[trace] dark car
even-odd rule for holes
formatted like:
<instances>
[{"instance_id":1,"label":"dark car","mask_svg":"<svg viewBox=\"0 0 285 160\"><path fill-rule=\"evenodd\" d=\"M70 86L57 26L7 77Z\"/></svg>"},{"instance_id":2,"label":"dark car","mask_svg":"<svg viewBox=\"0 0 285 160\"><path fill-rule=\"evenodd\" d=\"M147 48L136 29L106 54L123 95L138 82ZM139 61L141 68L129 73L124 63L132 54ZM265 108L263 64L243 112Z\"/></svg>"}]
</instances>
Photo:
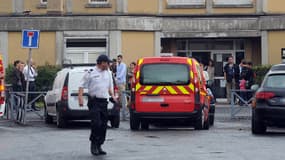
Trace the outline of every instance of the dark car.
<instances>
[{"instance_id":1,"label":"dark car","mask_svg":"<svg viewBox=\"0 0 285 160\"><path fill-rule=\"evenodd\" d=\"M253 106L252 115L252 133L255 134L261 134L266 132L267 126L284 127L285 127L285 70L282 70L274 68L276 69L271 69L266 75L260 88L256 91L252 105Z\"/></svg>"}]
</instances>

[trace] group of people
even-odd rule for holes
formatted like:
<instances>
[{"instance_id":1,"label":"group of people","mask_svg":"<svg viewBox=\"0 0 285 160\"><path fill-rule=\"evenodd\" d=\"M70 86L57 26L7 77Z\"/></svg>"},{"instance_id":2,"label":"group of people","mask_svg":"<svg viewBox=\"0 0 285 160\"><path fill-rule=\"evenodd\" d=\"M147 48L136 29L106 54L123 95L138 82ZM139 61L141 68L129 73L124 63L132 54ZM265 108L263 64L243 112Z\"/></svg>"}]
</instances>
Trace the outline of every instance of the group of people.
<instances>
[{"instance_id":1,"label":"group of people","mask_svg":"<svg viewBox=\"0 0 285 160\"><path fill-rule=\"evenodd\" d=\"M235 89L236 90L241 90L239 93L241 97L245 100L248 100L252 95L252 93L248 92L245 91L248 90L249 90L254 83L254 80L256 76L252 68L252 62L248 62L244 60L243 59L239 65L238 65L234 63L234 60L232 56L228 57L228 62L224 67L224 77L226 81L226 85L227 99L229 104L231 101L231 90ZM238 104L243 105L243 104L240 100Z\"/></svg>"},{"instance_id":2,"label":"group of people","mask_svg":"<svg viewBox=\"0 0 285 160\"><path fill-rule=\"evenodd\" d=\"M36 90L36 87L35 80L38 75L35 63L32 60L31 63L30 71L29 73L28 65L24 65L26 64L22 61L20 60L15 60L13 66L14 64L14 66L11 77L12 79L12 88L13 92L22 92L26 91L26 85L29 80L29 92L32 92ZM34 97L33 94L30 94L29 96L29 100L30 102L33 98ZM35 106L34 102L31 107L34 110L38 110Z\"/></svg>"},{"instance_id":3,"label":"group of people","mask_svg":"<svg viewBox=\"0 0 285 160\"><path fill-rule=\"evenodd\" d=\"M119 89L119 93L121 98L122 106L122 120L126 120L128 114L127 105L127 97L123 94L121 94L127 90L125 89L130 90L132 81L134 80L133 78L134 71L136 64L135 62L131 62L128 68L124 62L123 61L123 57L122 55L118 55L117 58L112 60L110 65L110 69L112 72L114 78L115 76L116 85L117 85Z\"/></svg>"}]
</instances>

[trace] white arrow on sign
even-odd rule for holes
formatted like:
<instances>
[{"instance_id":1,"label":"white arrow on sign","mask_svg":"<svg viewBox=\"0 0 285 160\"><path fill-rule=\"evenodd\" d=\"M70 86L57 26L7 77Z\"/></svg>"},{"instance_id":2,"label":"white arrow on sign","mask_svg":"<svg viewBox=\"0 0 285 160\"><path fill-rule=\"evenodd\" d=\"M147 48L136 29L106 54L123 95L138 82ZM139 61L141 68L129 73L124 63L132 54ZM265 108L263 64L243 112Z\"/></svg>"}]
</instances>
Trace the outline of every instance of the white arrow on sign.
<instances>
[{"instance_id":1,"label":"white arrow on sign","mask_svg":"<svg viewBox=\"0 0 285 160\"><path fill-rule=\"evenodd\" d=\"M28 46L32 46L32 39L34 35L34 32L28 32L29 41Z\"/></svg>"}]
</instances>

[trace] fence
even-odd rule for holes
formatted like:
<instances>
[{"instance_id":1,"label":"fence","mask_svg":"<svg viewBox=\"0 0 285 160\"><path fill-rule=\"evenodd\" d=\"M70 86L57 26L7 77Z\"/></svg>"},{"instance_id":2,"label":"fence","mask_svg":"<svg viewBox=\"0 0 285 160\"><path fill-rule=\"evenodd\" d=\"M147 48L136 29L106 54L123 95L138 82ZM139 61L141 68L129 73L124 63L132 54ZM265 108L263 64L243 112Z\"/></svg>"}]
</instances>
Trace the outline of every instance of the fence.
<instances>
[{"instance_id":1,"label":"fence","mask_svg":"<svg viewBox=\"0 0 285 160\"><path fill-rule=\"evenodd\" d=\"M43 119L44 114L43 114L42 110L44 109L37 111L35 110L31 107L33 103L34 103L46 95L46 92L28 92L28 95L33 95L33 99L32 99L26 103L25 102L26 92L15 92L11 91L11 87L10 86L6 86L5 97L6 97L5 102L5 115L8 120L11 120L16 122L17 123L22 124L26 124L27 118L27 112L32 113Z\"/></svg>"},{"instance_id":2,"label":"fence","mask_svg":"<svg viewBox=\"0 0 285 160\"><path fill-rule=\"evenodd\" d=\"M251 103L253 99L253 93L256 91L252 90L231 90L231 118L235 118L236 115L244 108L246 108L251 107ZM245 97L240 95L246 95Z\"/></svg>"}]
</instances>

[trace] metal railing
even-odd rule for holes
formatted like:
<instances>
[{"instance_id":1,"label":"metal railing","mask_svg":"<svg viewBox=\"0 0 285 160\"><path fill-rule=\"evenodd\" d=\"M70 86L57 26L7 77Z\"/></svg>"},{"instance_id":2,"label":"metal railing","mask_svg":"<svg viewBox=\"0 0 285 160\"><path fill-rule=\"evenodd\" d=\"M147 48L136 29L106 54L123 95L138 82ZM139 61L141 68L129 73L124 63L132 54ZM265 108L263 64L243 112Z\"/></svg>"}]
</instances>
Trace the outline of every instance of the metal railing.
<instances>
[{"instance_id":1,"label":"metal railing","mask_svg":"<svg viewBox=\"0 0 285 160\"><path fill-rule=\"evenodd\" d=\"M231 90L231 118L235 118L236 115L244 108L246 108L251 107L251 103L253 99L253 95L255 91L253 90L248 90L250 89L244 90L237 90L233 89L235 90ZM242 94L246 95L246 98L242 96ZM248 96L249 95L251 96Z\"/></svg>"},{"instance_id":2,"label":"metal railing","mask_svg":"<svg viewBox=\"0 0 285 160\"><path fill-rule=\"evenodd\" d=\"M26 124L27 118L27 112L33 113L42 119L44 118L44 115L42 111L45 108L41 108L43 109L38 111L31 107L33 103L34 103L46 95L46 92L28 92L27 96L28 94L29 96L33 95L34 96L33 99L32 99L26 103L25 102L26 96L26 92L15 92L11 91L10 87L8 86L5 92L5 98L6 96L5 103L5 107L6 111L5 113L7 120L11 120L16 122L17 123L22 124Z\"/></svg>"}]
</instances>

